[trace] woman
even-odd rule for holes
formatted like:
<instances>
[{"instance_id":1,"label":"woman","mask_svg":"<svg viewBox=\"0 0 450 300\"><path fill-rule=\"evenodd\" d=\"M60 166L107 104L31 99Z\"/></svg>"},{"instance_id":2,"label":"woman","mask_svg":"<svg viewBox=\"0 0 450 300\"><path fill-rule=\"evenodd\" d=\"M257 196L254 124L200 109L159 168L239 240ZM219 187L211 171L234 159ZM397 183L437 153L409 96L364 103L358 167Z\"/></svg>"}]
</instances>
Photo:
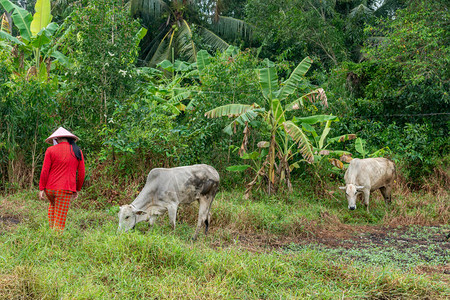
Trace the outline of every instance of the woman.
<instances>
[{"instance_id":1,"label":"woman","mask_svg":"<svg viewBox=\"0 0 450 300\"><path fill-rule=\"evenodd\" d=\"M62 231L64 229L67 214L71 198L76 199L84 181L85 175L85 168L83 155L80 149L75 142L79 138L62 127L59 127L51 136L46 139L46 142L51 144L53 141L53 146L49 147L46 151L43 165L40 177L40 182L39 187L40 191L39 195L40 199L44 199L44 192L50 202L48 210L48 216L50 228L58 229Z\"/></svg>"}]
</instances>

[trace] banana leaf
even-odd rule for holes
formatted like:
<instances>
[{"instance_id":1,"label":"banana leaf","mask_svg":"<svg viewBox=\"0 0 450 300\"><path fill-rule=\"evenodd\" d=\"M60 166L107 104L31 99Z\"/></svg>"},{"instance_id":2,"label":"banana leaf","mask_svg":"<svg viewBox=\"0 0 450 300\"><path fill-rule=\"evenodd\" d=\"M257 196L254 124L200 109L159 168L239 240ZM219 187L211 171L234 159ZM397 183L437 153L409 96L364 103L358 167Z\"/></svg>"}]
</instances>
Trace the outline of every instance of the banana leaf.
<instances>
[{"instance_id":1,"label":"banana leaf","mask_svg":"<svg viewBox=\"0 0 450 300\"><path fill-rule=\"evenodd\" d=\"M300 149L300 152L304 158L308 163L313 163L314 161L314 157L312 149L312 146L310 141L304 132L295 124L291 121L286 121L283 125L286 132L294 141L294 142L298 144Z\"/></svg>"},{"instance_id":2,"label":"banana leaf","mask_svg":"<svg viewBox=\"0 0 450 300\"><path fill-rule=\"evenodd\" d=\"M14 4L8 0L0 0L0 3L7 12L10 13L14 24L19 30L21 36L24 40L30 42L32 34L30 30L30 25L33 19L32 15L24 9Z\"/></svg>"},{"instance_id":3,"label":"banana leaf","mask_svg":"<svg viewBox=\"0 0 450 300\"><path fill-rule=\"evenodd\" d=\"M293 123L297 124L306 123L312 125L321 122L330 121L328 120L337 121L339 120L337 116L325 115L313 115L315 116L303 117L299 118L295 117L292 118Z\"/></svg>"},{"instance_id":4,"label":"banana leaf","mask_svg":"<svg viewBox=\"0 0 450 300\"><path fill-rule=\"evenodd\" d=\"M279 99L283 100L293 93L295 92L295 91L298 87L300 83L304 78L304 76L309 69L313 61L310 57L306 57L299 64L291 74L289 78L285 81L283 86L280 90L279 94L277 95Z\"/></svg>"},{"instance_id":5,"label":"banana leaf","mask_svg":"<svg viewBox=\"0 0 450 300\"><path fill-rule=\"evenodd\" d=\"M50 23L52 19L51 11L51 7L50 0L37 0L35 6L35 13L33 17L33 19L30 25L30 30L32 34L32 36L37 36L43 28L47 27Z\"/></svg>"},{"instance_id":6,"label":"banana leaf","mask_svg":"<svg viewBox=\"0 0 450 300\"><path fill-rule=\"evenodd\" d=\"M263 95L268 99L273 99L278 89L278 80L277 73L275 68L262 68L264 69L259 69L259 80L262 90Z\"/></svg>"}]
</instances>

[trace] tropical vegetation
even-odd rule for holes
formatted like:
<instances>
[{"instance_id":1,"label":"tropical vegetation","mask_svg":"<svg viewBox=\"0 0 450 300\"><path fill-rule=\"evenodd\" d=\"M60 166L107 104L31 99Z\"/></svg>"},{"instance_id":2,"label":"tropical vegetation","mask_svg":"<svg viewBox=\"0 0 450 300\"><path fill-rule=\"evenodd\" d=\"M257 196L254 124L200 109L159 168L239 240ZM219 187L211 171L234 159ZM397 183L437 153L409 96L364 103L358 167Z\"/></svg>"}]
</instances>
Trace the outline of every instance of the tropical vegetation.
<instances>
[{"instance_id":1,"label":"tropical vegetation","mask_svg":"<svg viewBox=\"0 0 450 300\"><path fill-rule=\"evenodd\" d=\"M318 1L206 0L57 0L0 0L0 297L13 298L18 294L2 294L2 287L12 286L10 291L28 290L32 298L65 298L151 297L150 291L161 290L157 297L230 298L241 292L244 298L351 298L449 298L445 280L448 261L430 249L434 266L408 261L408 271L397 265L366 270L352 260L357 254L337 263L336 256L343 249L327 252L302 246L303 239L315 237L322 242L331 236L347 233L353 236L367 229L374 235L383 230L408 226L435 226L430 230L438 235L448 231L450 174L450 45L448 1L354 0ZM120 240L114 233L115 215L119 205L131 202L143 186L147 173L155 167L172 167L200 163L211 164L221 175L220 193L214 203L212 228L222 228L192 247L187 241L195 215L195 206L186 209L180 231L172 232L161 223L160 228L145 234L145 226ZM48 136L60 125L77 134L86 160L87 177L76 206L78 214L68 234L57 237L43 226L43 204L32 199L36 193ZM396 163L398 175L391 209L375 202L372 213L345 211L345 196L337 191L351 159L385 156ZM241 251L243 240L266 241L265 246L249 247L250 251ZM61 278L47 270L64 268L62 261L75 266ZM172 290L167 288L185 277L186 289ZM431 268L436 279L416 274ZM133 283L125 282L121 276L128 276L138 271ZM90 213L106 220L98 223L90 217L83 221ZM12 206L15 200L25 210L17 212ZM88 273L88 284L82 287L83 275ZM135 288L146 281L143 292Z\"/></svg>"},{"instance_id":2,"label":"tropical vegetation","mask_svg":"<svg viewBox=\"0 0 450 300\"><path fill-rule=\"evenodd\" d=\"M423 186L425 177L448 165L448 35L444 27L448 13L442 0L429 6L421 0L408 3L400 1L308 1L300 3L291 0L275 3L260 1L131 1L127 3L112 0L60 1L51 6L49 1L37 1L33 7L23 6L21 2L2 0L1 62L2 160L1 165L2 191L36 185L44 145L38 142L57 124L67 126L83 137L83 146L93 165L109 162L111 157L119 160L122 168L130 161L160 161L165 166L203 162L214 163L233 180L248 176L249 188L257 183L271 194L284 185L287 191L292 190L291 173L311 172L316 178L319 170L337 173L336 167L345 169L345 161L337 162L342 155L359 156L354 138L365 141L366 153L378 153L379 148L402 166L414 165L417 172L405 168L402 174L412 187ZM222 116L234 117L229 123Z\"/></svg>"}]
</instances>

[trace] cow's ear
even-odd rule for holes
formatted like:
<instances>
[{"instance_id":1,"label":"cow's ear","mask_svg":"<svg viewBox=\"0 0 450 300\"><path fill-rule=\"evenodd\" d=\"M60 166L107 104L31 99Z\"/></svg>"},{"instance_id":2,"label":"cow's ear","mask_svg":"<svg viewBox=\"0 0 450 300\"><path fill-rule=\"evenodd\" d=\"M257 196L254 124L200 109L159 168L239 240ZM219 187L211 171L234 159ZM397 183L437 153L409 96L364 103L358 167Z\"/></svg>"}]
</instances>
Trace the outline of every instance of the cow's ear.
<instances>
[{"instance_id":1,"label":"cow's ear","mask_svg":"<svg viewBox=\"0 0 450 300\"><path fill-rule=\"evenodd\" d=\"M364 189L364 186L356 186L357 191L358 190L360 190Z\"/></svg>"},{"instance_id":2,"label":"cow's ear","mask_svg":"<svg viewBox=\"0 0 450 300\"><path fill-rule=\"evenodd\" d=\"M137 215L142 215L146 214L146 212L141 210L136 210L133 212Z\"/></svg>"},{"instance_id":3,"label":"cow's ear","mask_svg":"<svg viewBox=\"0 0 450 300\"><path fill-rule=\"evenodd\" d=\"M346 187L345 186L341 186L340 188L339 186L339 189L344 190L346 190Z\"/></svg>"}]
</instances>

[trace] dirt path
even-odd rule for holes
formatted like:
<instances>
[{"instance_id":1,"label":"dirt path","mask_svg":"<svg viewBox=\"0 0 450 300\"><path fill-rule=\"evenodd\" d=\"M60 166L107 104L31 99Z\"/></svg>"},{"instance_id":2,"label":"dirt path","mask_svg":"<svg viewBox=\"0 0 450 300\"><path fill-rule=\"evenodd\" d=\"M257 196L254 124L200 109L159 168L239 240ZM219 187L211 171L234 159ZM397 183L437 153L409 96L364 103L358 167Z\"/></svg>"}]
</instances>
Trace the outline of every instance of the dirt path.
<instances>
[{"instance_id":1,"label":"dirt path","mask_svg":"<svg viewBox=\"0 0 450 300\"><path fill-rule=\"evenodd\" d=\"M405 226L394 228L375 225L367 225L363 226L355 226L329 230L322 228L301 237L288 237L272 235L265 235L237 232L233 233L234 240L228 246L233 247L237 246L255 252L286 251L297 251L304 247L314 247L333 254L339 259L347 259L358 264L370 264L380 266L391 264L405 270L413 268L417 273L430 274L444 274L445 280L450 283L450 241L447 237L450 231L450 226ZM226 247L222 240L219 247ZM219 246L219 242L214 246Z\"/></svg>"},{"instance_id":2,"label":"dirt path","mask_svg":"<svg viewBox=\"0 0 450 300\"><path fill-rule=\"evenodd\" d=\"M0 213L0 234L2 234L6 231L20 223L20 219L16 216L8 215L1 215Z\"/></svg>"}]
</instances>

